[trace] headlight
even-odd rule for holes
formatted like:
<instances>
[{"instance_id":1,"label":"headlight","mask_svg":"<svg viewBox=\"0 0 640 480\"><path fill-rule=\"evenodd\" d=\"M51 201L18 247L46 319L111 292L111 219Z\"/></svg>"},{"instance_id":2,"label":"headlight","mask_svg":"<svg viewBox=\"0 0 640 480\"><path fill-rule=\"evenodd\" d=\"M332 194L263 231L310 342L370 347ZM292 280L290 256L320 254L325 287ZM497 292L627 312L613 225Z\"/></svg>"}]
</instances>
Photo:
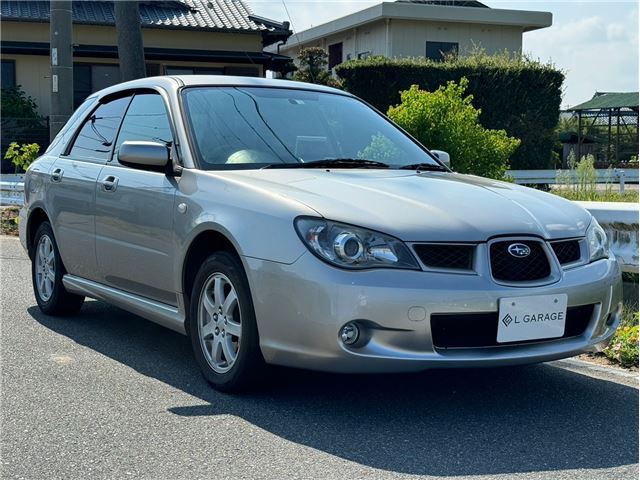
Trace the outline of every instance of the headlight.
<instances>
[{"instance_id":1,"label":"headlight","mask_svg":"<svg viewBox=\"0 0 640 480\"><path fill-rule=\"evenodd\" d=\"M606 233L598 223L594 217L588 229L586 237L589 251L589 260L590 262L609 257L610 250L609 249L609 245Z\"/></svg>"},{"instance_id":2,"label":"headlight","mask_svg":"<svg viewBox=\"0 0 640 480\"><path fill-rule=\"evenodd\" d=\"M396 238L374 231L362 228L330 221L319 218L300 217L295 220L295 227L300 237L310 251L323 260L335 266L351 269L382 268L421 269L406 245Z\"/></svg>"}]
</instances>

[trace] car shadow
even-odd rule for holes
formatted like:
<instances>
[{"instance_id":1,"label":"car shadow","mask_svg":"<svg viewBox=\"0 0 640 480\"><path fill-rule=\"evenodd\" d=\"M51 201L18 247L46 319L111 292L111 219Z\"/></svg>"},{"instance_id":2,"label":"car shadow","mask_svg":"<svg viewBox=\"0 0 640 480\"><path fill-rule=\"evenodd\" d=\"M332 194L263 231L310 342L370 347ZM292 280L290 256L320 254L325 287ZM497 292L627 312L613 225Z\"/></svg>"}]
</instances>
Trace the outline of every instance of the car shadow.
<instances>
[{"instance_id":1,"label":"car shadow","mask_svg":"<svg viewBox=\"0 0 640 480\"><path fill-rule=\"evenodd\" d=\"M273 370L270 382L260 391L235 396L215 392L202 378L193 359L187 338L111 306L88 300L78 316L65 318L46 317L35 307L28 308L30 315L42 325L81 344L175 388L202 399L203 405L176 406L169 409L174 415L186 416L235 415L282 438L367 466L400 473L446 476L462 476L576 469L598 469L634 464L638 462L638 389L582 375L547 365L512 368L468 370L435 370L411 375L334 375L279 368Z\"/></svg>"}]
</instances>

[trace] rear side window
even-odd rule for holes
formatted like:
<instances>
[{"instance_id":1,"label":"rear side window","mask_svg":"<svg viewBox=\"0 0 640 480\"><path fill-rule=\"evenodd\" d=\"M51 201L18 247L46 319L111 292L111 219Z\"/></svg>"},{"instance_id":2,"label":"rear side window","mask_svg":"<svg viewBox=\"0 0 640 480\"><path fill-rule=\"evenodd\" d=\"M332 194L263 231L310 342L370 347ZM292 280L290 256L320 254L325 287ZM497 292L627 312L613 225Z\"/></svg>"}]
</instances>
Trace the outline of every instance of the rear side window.
<instances>
[{"instance_id":1,"label":"rear side window","mask_svg":"<svg viewBox=\"0 0 640 480\"><path fill-rule=\"evenodd\" d=\"M79 132L69 153L69 156L75 159L81 159L96 162L105 162L109 159L118 129L122 118L132 97L123 97L108 102L101 105L86 119Z\"/></svg>"},{"instance_id":2,"label":"rear side window","mask_svg":"<svg viewBox=\"0 0 640 480\"><path fill-rule=\"evenodd\" d=\"M118 151L123 142L128 141L148 141L162 143L170 148L173 142L173 138L169 120L164 102L162 98L159 94L149 93L142 93L135 95L125 115L116 143L114 151L113 158L117 159Z\"/></svg>"},{"instance_id":3,"label":"rear side window","mask_svg":"<svg viewBox=\"0 0 640 480\"><path fill-rule=\"evenodd\" d=\"M87 113L89 109L95 101L95 96L84 101L75 111L67 122L58 133L47 149L45 153L50 153L61 146L60 143L67 143L62 140L68 140L72 128L75 132L75 128L82 118Z\"/></svg>"}]
</instances>

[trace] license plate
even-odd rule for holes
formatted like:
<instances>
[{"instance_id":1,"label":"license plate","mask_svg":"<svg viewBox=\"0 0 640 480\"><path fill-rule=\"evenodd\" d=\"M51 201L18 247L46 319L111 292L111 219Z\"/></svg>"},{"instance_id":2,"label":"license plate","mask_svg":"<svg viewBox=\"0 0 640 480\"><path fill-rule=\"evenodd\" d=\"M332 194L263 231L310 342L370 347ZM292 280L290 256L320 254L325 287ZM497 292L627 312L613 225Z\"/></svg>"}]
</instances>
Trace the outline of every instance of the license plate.
<instances>
[{"instance_id":1,"label":"license plate","mask_svg":"<svg viewBox=\"0 0 640 480\"><path fill-rule=\"evenodd\" d=\"M556 295L547 295L505 298L499 300L499 316L497 338L498 343L563 337L565 331L566 315L568 297L565 293Z\"/></svg>"}]
</instances>

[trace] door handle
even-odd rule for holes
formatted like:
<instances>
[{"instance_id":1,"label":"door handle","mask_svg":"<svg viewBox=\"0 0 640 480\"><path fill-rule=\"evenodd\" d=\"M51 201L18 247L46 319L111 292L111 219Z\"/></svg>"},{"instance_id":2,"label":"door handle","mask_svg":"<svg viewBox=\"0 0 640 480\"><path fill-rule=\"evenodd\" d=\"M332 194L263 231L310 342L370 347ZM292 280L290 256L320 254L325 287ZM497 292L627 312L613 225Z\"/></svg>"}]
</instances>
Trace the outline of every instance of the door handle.
<instances>
[{"instance_id":1,"label":"door handle","mask_svg":"<svg viewBox=\"0 0 640 480\"><path fill-rule=\"evenodd\" d=\"M119 179L118 177L111 175L109 175L104 178L101 182L102 186L102 190L108 192L114 192L117 188L118 183Z\"/></svg>"},{"instance_id":2,"label":"door handle","mask_svg":"<svg viewBox=\"0 0 640 480\"><path fill-rule=\"evenodd\" d=\"M51 174L51 181L57 183L61 182L64 173L63 169L59 168L56 168Z\"/></svg>"}]
</instances>

